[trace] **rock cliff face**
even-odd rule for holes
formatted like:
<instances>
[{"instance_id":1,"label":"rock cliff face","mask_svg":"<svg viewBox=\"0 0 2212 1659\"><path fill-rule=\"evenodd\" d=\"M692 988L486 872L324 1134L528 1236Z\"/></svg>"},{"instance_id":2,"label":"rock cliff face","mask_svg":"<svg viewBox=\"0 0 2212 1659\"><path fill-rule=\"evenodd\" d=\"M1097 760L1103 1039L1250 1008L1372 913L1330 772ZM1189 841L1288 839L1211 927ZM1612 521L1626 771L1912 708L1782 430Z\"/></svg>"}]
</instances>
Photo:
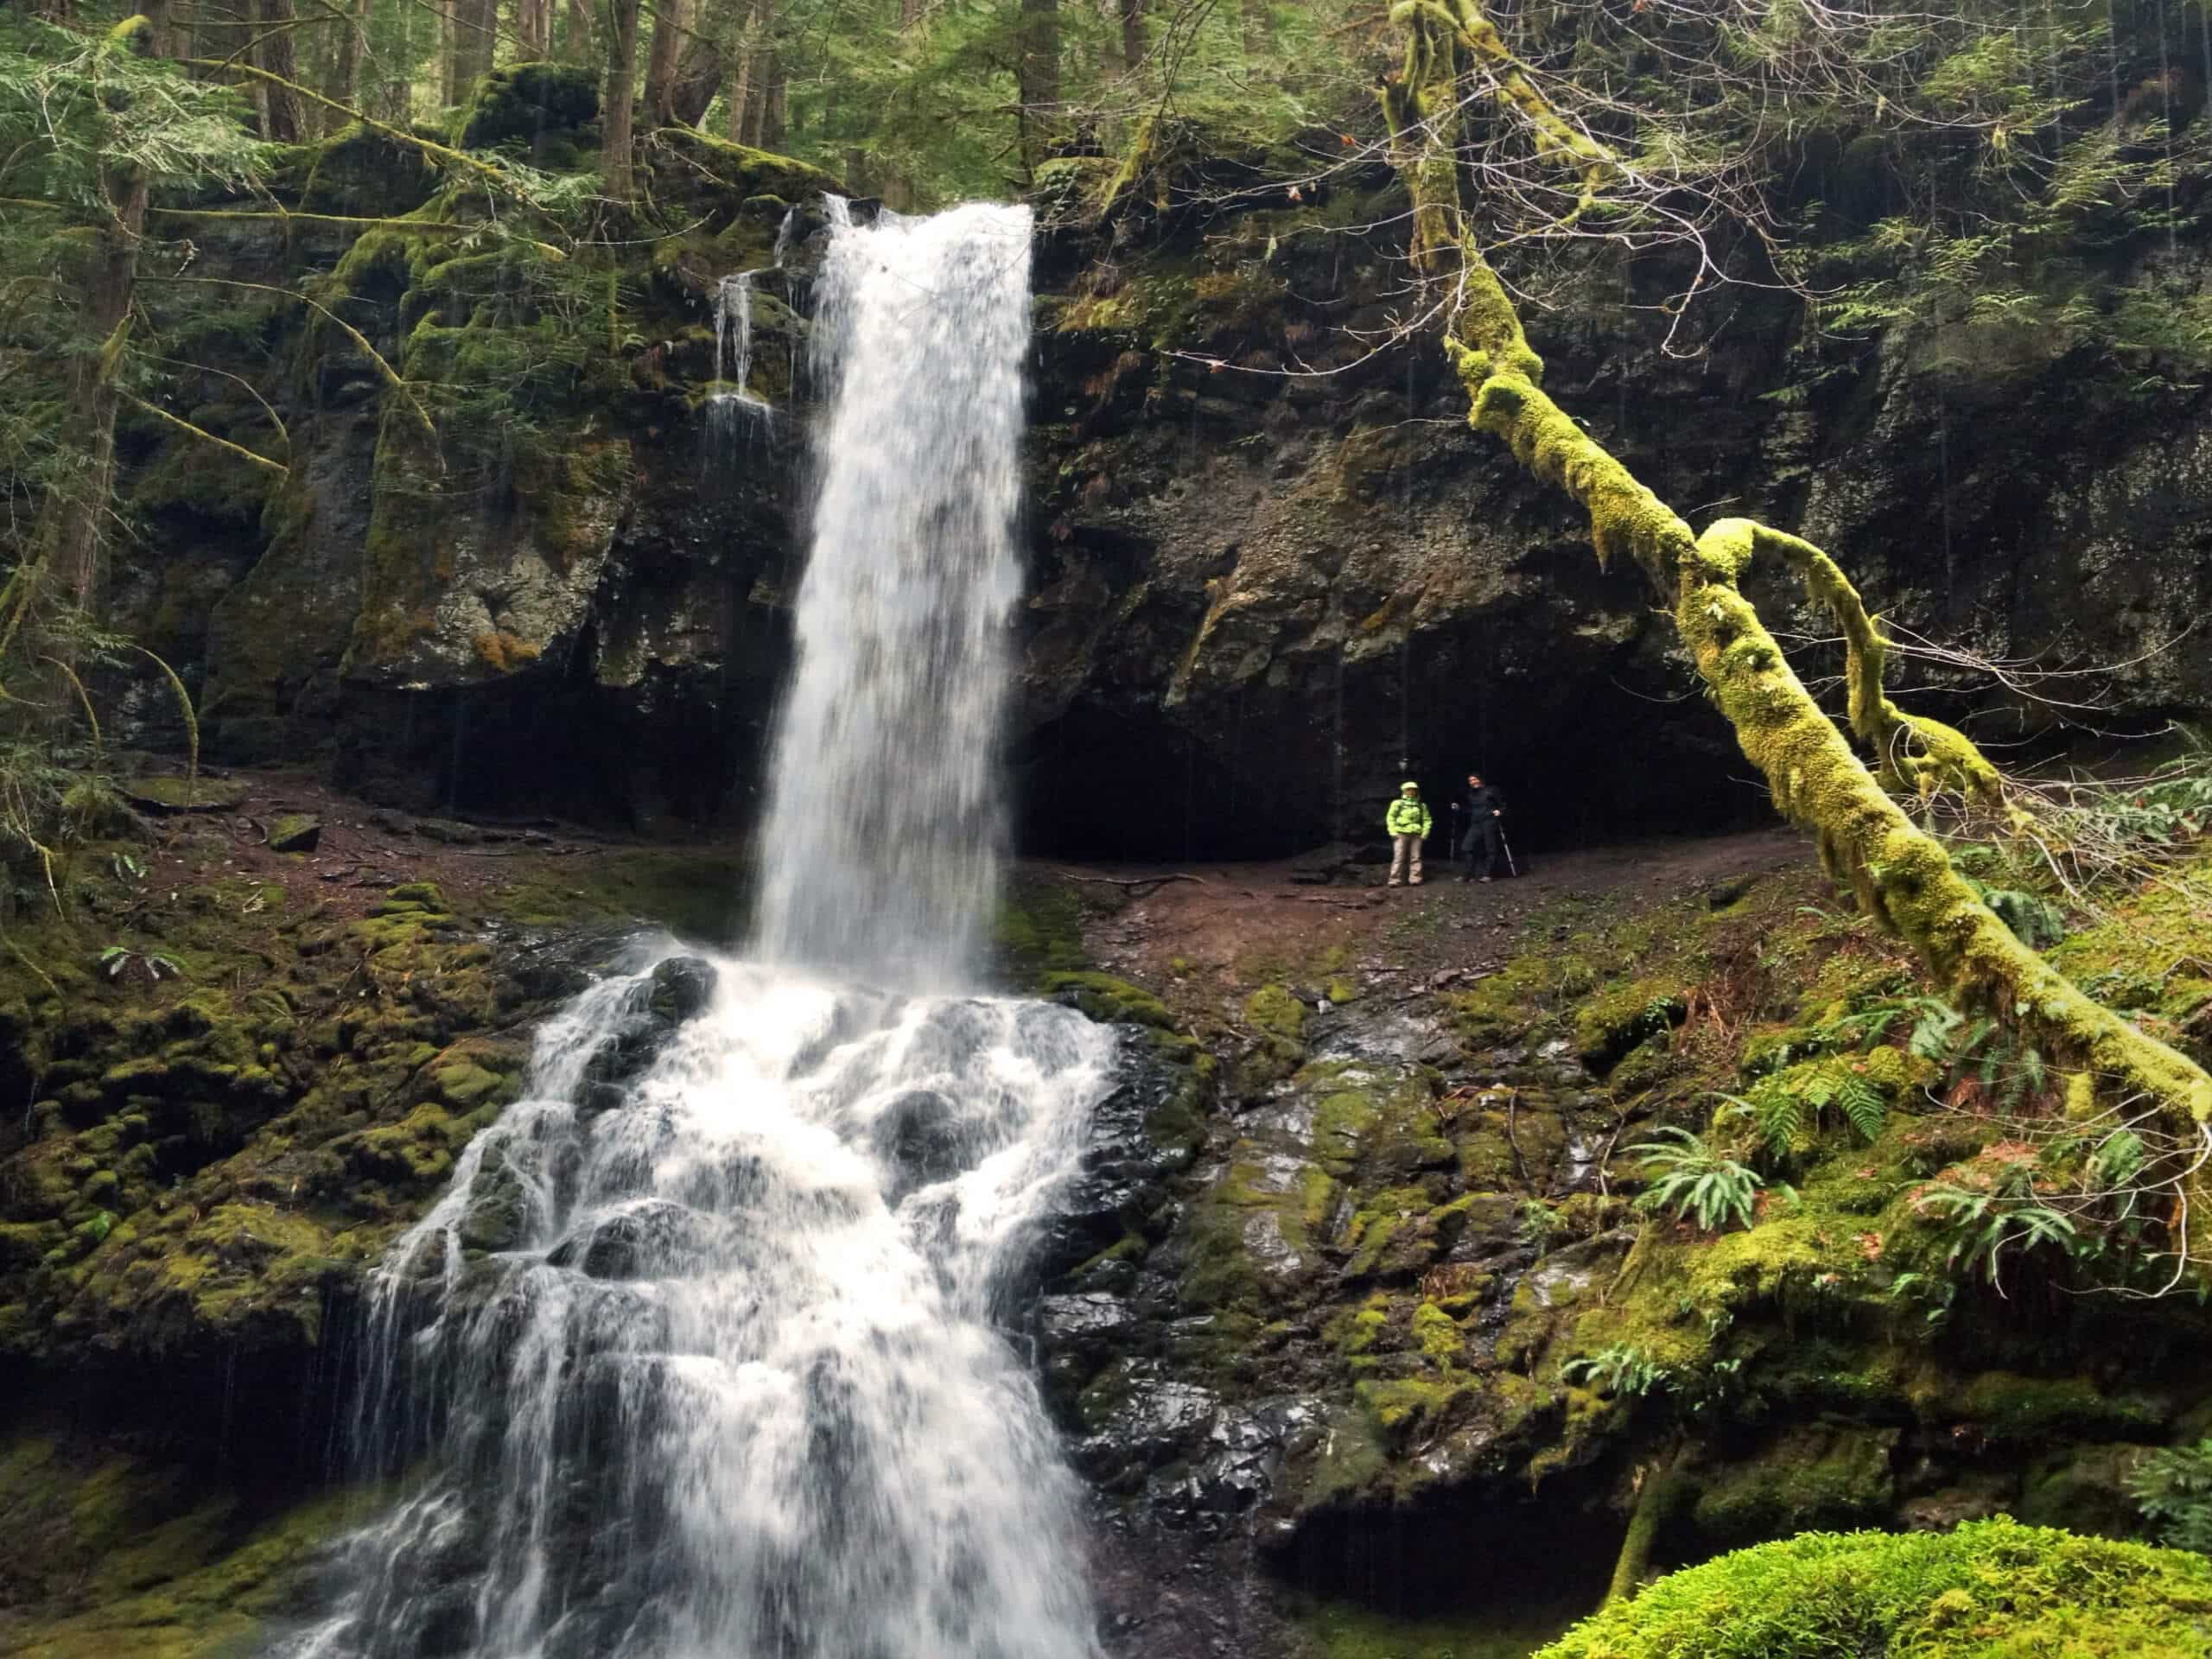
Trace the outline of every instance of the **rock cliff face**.
<instances>
[{"instance_id":1,"label":"rock cliff face","mask_svg":"<svg viewBox=\"0 0 2212 1659\"><path fill-rule=\"evenodd\" d=\"M1033 601L1031 830L1040 842L1160 854L1294 843L1370 828L1406 765L1435 792L1474 764L1524 791L1523 823L1554 841L1604 825L1710 826L1747 810L1738 756L1675 652L1670 623L1633 570L1598 570L1573 513L1465 423L1464 397L1426 346L1389 345L1405 296L1387 241L1330 226L1389 222L1388 188L1366 200L1253 207L1128 243L1071 236L1058 245L1040 339L1039 577ZM2001 661L2116 671L2030 687L2063 702L2089 694L2122 729L2204 708L2212 683L2184 635L2212 588L2212 543L2186 505L2201 489L2212 424L2198 389L2146 390L2133 366L1993 327L1901 326L1856 348L1819 341L1796 301L1761 295L1707 308L1674 337L1612 271L1582 270L1551 293L1530 325L1554 395L1662 495L1700 523L1729 512L1795 527L1834 551L1880 610L1904 630ZM1982 710L1990 734L2054 736L2059 711L1974 675L1910 664L1904 680L1935 690L1934 710ZM2158 249L2123 278L2157 291L2202 289L2202 256ZM1109 821L1088 804L1099 775L1154 786ZM1811 640L1828 632L1819 616L1770 582L1764 603Z\"/></svg>"},{"instance_id":2,"label":"rock cliff face","mask_svg":"<svg viewBox=\"0 0 2212 1659\"><path fill-rule=\"evenodd\" d=\"M344 238L307 232L290 242L211 216L201 254L226 277L308 276L317 309L274 304L223 321L251 335L251 351L211 363L258 382L285 419L291 471L272 488L267 474L143 430L129 433L132 494L153 557L118 575L119 610L197 686L208 755L220 763L263 764L321 757L338 779L410 808L545 806L649 829L671 815L697 827L749 809L762 724L788 652L782 612L798 459L791 410L797 335L787 299L802 274L773 271L761 282L753 384L787 413L741 416L712 314L721 276L773 267L781 230L801 231L831 180L799 164L693 134L657 140L650 188L696 219L683 234L650 240L650 257L588 270L551 249L381 226ZM423 206L433 186L402 146L349 129L279 185L286 206L391 215ZM540 148L591 138L592 99L568 71L527 67L493 78L477 115L509 102L532 111ZM210 430L264 429L245 391L210 372L198 414Z\"/></svg>"},{"instance_id":3,"label":"rock cliff face","mask_svg":"<svg viewBox=\"0 0 2212 1659\"><path fill-rule=\"evenodd\" d=\"M1387 179L1296 204L1256 200L1198 220L1049 227L1041 245L1025 693L1016 742L1027 840L1041 849L1172 855L1283 851L1369 830L1405 770L1440 793L1473 764L1516 789L1527 840L1555 844L1607 830L1724 825L1762 810L1634 572L1598 569L1572 514L1465 424L1458 391L1424 344L1389 343L1401 308ZM200 683L210 754L220 761L327 755L342 779L416 807L543 807L639 825L749 821L762 731L785 660L802 505L807 206L830 181L779 159L693 138L657 150L657 188L696 201L700 224L623 269L608 349L575 364L532 357L544 319L606 304L550 264L366 235L211 229L206 257L248 273L282 263L323 270L330 307L414 383L444 388L437 442L347 334L313 318L259 312L251 362L290 423L294 470L278 488L149 430L129 435L151 558L120 578L127 620ZM1747 511L1821 540L1902 627L2013 664L2120 667L2113 676L2007 686L1943 664L1908 664L1942 714L1981 711L1986 734L2062 740L2059 705L2095 701L2101 729L2136 728L2212 707L2203 653L2175 644L2212 598L2212 537L2193 508L2212 475L2212 418L2203 396L2083 348L1985 325L1900 326L1857 346L1816 340L1795 299L1756 293L1704 308L1674 337L1616 270L1571 272L1535 326L1554 391L1662 494L1700 517ZM302 203L394 212L429 189L373 134L340 139L292 184ZM711 319L718 279L762 268L792 209L789 265L760 280L753 387L778 412L734 414ZM2189 241L2116 258L2147 292L2201 292L2203 251ZM211 375L205 423L251 415ZM578 124L576 106L524 86L546 105L553 143ZM1778 591L1767 601L1815 639L1820 620ZM1075 176L1046 186L1047 224Z\"/></svg>"}]
</instances>

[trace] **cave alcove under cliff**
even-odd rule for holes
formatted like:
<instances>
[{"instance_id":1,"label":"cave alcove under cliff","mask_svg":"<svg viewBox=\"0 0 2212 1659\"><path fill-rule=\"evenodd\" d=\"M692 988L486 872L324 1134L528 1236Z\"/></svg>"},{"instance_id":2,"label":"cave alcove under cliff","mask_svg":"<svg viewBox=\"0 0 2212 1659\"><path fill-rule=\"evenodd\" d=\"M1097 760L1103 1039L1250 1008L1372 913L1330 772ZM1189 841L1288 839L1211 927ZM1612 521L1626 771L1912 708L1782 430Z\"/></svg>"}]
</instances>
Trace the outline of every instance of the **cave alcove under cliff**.
<instances>
[{"instance_id":1,"label":"cave alcove under cliff","mask_svg":"<svg viewBox=\"0 0 2212 1659\"><path fill-rule=\"evenodd\" d=\"M1279 859L1338 841L1379 849L1386 804L1405 776L1419 781L1436 817L1430 855L1441 857L1466 774L1477 769L1507 795L1512 848L1529 858L1572 849L1671 836L1724 833L1773 821L1765 791L1720 717L1699 696L1606 677L1517 683L1440 673L1383 696L1362 694L1325 711L1243 718L1224 731L1161 715L1079 706L1035 731L1014 752L1019 848L1028 855L1148 861Z\"/></svg>"}]
</instances>

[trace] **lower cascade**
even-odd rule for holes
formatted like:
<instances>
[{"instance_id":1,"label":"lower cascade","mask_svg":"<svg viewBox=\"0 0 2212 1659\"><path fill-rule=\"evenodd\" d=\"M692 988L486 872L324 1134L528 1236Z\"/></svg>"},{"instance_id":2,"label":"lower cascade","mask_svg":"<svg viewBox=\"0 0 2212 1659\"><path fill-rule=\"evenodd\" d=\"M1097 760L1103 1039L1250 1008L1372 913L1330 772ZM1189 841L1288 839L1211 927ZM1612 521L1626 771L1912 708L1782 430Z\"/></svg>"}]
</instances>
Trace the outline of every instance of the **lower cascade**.
<instances>
[{"instance_id":1,"label":"lower cascade","mask_svg":"<svg viewBox=\"0 0 2212 1659\"><path fill-rule=\"evenodd\" d=\"M372 1284L359 1430L364 1463L406 1494L349 1545L335 1611L285 1644L291 1659L1086 1659L1096 1651L1067 1473L1029 1376L996 1319L1018 1292L1026 1247L1079 1157L1086 1121L1114 1066L1113 1039L1073 1011L957 992L995 875L999 721L1027 302L1027 214L974 208L862 227L834 213L823 322L831 383L815 545L799 602L801 658L777 756L760 956L783 966L651 947L540 1029L524 1096L470 1144L442 1200L397 1244Z\"/></svg>"},{"instance_id":2,"label":"lower cascade","mask_svg":"<svg viewBox=\"0 0 2212 1659\"><path fill-rule=\"evenodd\" d=\"M355 1586L335 1617L291 1649L307 1656L741 1656L1078 1659L1093 1650L1065 1475L1029 1378L990 1318L1033 1224L1077 1158L1086 1112L1112 1065L1111 1038L1071 1010L1001 998L914 999L836 988L732 962L675 958L596 986L539 1033L529 1095L474 1142L446 1198L398 1245L380 1281L371 1334L370 1423L394 1470L427 1456L437 1471L353 1545ZM664 1028L671 983L707 999L633 1080L601 1080ZM463 1246L500 1227L520 1234L517 1246L469 1261Z\"/></svg>"}]
</instances>

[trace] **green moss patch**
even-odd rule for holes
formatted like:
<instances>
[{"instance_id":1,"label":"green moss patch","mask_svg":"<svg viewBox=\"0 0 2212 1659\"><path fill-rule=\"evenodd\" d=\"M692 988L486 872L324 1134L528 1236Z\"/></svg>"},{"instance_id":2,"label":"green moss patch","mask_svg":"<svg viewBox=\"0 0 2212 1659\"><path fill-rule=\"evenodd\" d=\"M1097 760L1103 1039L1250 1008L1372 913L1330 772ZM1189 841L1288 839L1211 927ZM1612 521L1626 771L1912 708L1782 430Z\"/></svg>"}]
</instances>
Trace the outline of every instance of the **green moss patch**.
<instances>
[{"instance_id":1,"label":"green moss patch","mask_svg":"<svg viewBox=\"0 0 2212 1659\"><path fill-rule=\"evenodd\" d=\"M2019 1526L2001 1519L1966 1524L1950 1534L1812 1534L1738 1552L1661 1580L1633 1599L1607 1608L1536 1655L1541 1659L1905 1659L1911 1655L1971 1659L2200 1659L2212 1646L2212 1562L2199 1556Z\"/></svg>"}]
</instances>

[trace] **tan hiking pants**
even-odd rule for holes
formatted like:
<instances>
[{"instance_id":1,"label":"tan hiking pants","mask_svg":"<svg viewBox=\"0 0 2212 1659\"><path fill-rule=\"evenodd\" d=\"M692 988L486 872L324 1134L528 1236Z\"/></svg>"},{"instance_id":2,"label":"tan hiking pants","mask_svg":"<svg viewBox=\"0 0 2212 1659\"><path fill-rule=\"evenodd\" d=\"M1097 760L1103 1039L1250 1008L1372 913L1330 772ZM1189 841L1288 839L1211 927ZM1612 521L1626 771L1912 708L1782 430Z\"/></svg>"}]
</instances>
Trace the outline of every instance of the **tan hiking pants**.
<instances>
[{"instance_id":1,"label":"tan hiking pants","mask_svg":"<svg viewBox=\"0 0 2212 1659\"><path fill-rule=\"evenodd\" d=\"M1423 880L1423 837L1415 833L1394 836L1394 855L1389 880L1391 885L1399 885L1402 880L1409 880L1411 885L1421 885Z\"/></svg>"}]
</instances>

